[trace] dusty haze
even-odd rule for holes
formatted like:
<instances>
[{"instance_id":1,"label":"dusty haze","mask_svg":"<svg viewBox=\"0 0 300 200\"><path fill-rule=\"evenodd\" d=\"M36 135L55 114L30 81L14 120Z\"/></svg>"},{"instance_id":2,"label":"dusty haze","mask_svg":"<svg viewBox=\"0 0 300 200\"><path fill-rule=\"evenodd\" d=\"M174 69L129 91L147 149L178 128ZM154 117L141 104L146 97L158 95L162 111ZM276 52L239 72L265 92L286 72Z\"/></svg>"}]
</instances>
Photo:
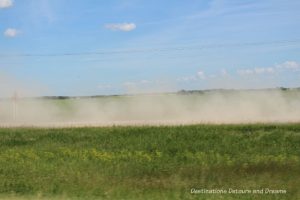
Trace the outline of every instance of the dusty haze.
<instances>
[{"instance_id":1,"label":"dusty haze","mask_svg":"<svg viewBox=\"0 0 300 200\"><path fill-rule=\"evenodd\" d=\"M263 90L261 91L216 91L206 92L199 94L172 94L123 96L91 98L69 99L59 100L55 99L18 99L16 102L11 99L4 99L0 101L0 125L2 126L98 126L121 125L164 125L187 124L204 123L221 124L250 123L287 122L300 122L300 90Z\"/></svg>"}]
</instances>

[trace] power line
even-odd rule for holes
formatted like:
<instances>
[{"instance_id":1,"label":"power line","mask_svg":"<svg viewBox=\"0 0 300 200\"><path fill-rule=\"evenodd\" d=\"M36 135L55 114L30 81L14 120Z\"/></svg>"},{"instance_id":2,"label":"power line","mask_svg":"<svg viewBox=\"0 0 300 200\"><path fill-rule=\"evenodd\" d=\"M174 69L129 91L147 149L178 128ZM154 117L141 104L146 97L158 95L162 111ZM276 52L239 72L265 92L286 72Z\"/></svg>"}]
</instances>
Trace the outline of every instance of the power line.
<instances>
[{"instance_id":1,"label":"power line","mask_svg":"<svg viewBox=\"0 0 300 200\"><path fill-rule=\"evenodd\" d=\"M33 53L15 54L0 54L0 57L54 57L75 56L81 56L98 55L102 55L125 54L142 53L155 52L178 51L194 50L209 49L219 48L240 47L252 46L275 45L281 45L279 46L287 45L296 44L300 43L300 40L282 40L280 41L257 42L236 43L226 44L218 44L202 45L182 46L154 48L150 48L130 49L122 49L118 50L102 51L80 52L60 53L38 54Z\"/></svg>"}]
</instances>

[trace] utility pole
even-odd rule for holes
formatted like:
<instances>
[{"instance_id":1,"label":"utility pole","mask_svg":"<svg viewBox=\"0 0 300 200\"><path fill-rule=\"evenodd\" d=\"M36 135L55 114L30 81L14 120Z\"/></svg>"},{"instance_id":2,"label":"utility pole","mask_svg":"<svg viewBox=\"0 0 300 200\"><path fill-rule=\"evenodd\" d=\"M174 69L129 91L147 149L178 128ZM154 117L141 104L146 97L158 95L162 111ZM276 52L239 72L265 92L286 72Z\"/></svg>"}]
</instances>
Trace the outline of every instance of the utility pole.
<instances>
[{"instance_id":1,"label":"utility pole","mask_svg":"<svg viewBox=\"0 0 300 200\"><path fill-rule=\"evenodd\" d=\"M13 109L13 121L15 122L17 119L17 110L18 110L17 106L18 96L17 91L15 91L12 97Z\"/></svg>"}]
</instances>

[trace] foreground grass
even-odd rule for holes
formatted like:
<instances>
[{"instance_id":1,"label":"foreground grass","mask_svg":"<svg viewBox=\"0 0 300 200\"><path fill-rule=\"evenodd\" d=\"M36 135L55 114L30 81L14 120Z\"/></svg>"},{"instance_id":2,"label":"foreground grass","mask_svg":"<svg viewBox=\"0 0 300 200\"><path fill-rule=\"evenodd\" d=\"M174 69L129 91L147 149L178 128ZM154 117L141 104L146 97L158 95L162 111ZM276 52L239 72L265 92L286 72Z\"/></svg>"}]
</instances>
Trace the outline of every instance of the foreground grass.
<instances>
[{"instance_id":1,"label":"foreground grass","mask_svg":"<svg viewBox=\"0 0 300 200\"><path fill-rule=\"evenodd\" d=\"M0 199L136 199L300 199L300 125L295 123L290 125L205 125L166 127L122 127L100 128L36 129L32 128L0 129ZM202 189L262 189L266 188L287 190L287 194L191 194L191 188Z\"/></svg>"}]
</instances>

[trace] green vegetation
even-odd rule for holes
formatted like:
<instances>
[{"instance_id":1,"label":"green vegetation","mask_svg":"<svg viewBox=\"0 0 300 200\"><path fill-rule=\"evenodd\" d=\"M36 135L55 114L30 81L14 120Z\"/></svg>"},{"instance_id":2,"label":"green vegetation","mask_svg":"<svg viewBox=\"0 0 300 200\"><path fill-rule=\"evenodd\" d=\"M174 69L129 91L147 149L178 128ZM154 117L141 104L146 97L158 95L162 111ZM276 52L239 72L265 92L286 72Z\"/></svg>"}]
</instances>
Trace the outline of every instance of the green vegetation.
<instances>
[{"instance_id":1,"label":"green vegetation","mask_svg":"<svg viewBox=\"0 0 300 200\"><path fill-rule=\"evenodd\" d=\"M124 127L90 128L42 129L32 128L22 128L0 129L0 199L97 199L300 199L300 124L290 124L288 125L204 125L165 127ZM287 194L191 194L191 188L202 189L261 189L265 188L286 190Z\"/></svg>"}]
</instances>

